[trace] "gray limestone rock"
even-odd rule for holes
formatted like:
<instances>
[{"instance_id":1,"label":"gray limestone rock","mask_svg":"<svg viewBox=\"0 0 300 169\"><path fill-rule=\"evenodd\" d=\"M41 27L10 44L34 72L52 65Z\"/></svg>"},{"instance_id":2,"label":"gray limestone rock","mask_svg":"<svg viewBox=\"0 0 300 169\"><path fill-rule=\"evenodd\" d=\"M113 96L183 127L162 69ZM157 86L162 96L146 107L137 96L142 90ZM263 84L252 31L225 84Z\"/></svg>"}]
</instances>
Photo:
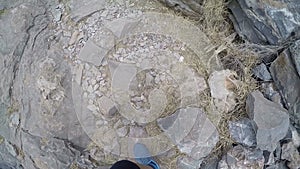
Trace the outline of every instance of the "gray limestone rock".
<instances>
[{"instance_id":1,"label":"gray limestone rock","mask_svg":"<svg viewBox=\"0 0 300 169\"><path fill-rule=\"evenodd\" d=\"M196 108L188 107L189 108L184 108L177 110L173 115L157 120L158 124L167 136L171 139L173 143L177 145L177 146L181 152L186 154L195 160L199 160L202 158L207 156L211 151L219 140L219 136L215 126L213 125L200 108Z\"/></svg>"},{"instance_id":2,"label":"gray limestone rock","mask_svg":"<svg viewBox=\"0 0 300 169\"><path fill-rule=\"evenodd\" d=\"M220 161L217 157L214 157L208 160L204 161L203 161L199 169L217 169L218 165L219 160Z\"/></svg>"},{"instance_id":3,"label":"gray limestone rock","mask_svg":"<svg viewBox=\"0 0 300 169\"><path fill-rule=\"evenodd\" d=\"M201 6L203 2L203 0L159 0L167 6L172 8L176 11L179 11L186 15L188 15L194 17L199 17L203 11Z\"/></svg>"},{"instance_id":4,"label":"gray limestone rock","mask_svg":"<svg viewBox=\"0 0 300 169\"><path fill-rule=\"evenodd\" d=\"M295 67L297 71L299 76L300 76L300 40L299 40L295 42L294 43L294 44L289 47L289 48L291 52L291 54L292 60L295 65Z\"/></svg>"},{"instance_id":5,"label":"gray limestone rock","mask_svg":"<svg viewBox=\"0 0 300 169\"><path fill-rule=\"evenodd\" d=\"M105 8L106 1L104 0L71 0L69 4L69 6L71 10L71 17L76 23L85 17L86 17L92 14L97 11L101 10Z\"/></svg>"},{"instance_id":6,"label":"gray limestone rock","mask_svg":"<svg viewBox=\"0 0 300 169\"><path fill-rule=\"evenodd\" d=\"M262 151L258 149L244 148L243 146L239 145L232 148L232 149L228 151L226 155L225 154L220 162L219 161L218 169L234 169L232 168L241 169L250 169L263 168L264 166L264 160L263 151Z\"/></svg>"},{"instance_id":7,"label":"gray limestone rock","mask_svg":"<svg viewBox=\"0 0 300 169\"><path fill-rule=\"evenodd\" d=\"M121 18L114 20L110 22L105 23L105 27L112 31L116 37L120 38L124 38L126 34L127 35L138 25L139 21L137 19L125 18Z\"/></svg>"},{"instance_id":8,"label":"gray limestone rock","mask_svg":"<svg viewBox=\"0 0 300 169\"><path fill-rule=\"evenodd\" d=\"M253 122L249 119L245 118L238 121L233 122L229 122L229 131L232 138L237 142L250 147L256 146L256 134L253 126Z\"/></svg>"},{"instance_id":9,"label":"gray limestone rock","mask_svg":"<svg viewBox=\"0 0 300 169\"><path fill-rule=\"evenodd\" d=\"M300 87L299 89L300 79L299 74L298 74L293 62L293 57L297 58L297 52L295 52L291 53L289 49L287 49L278 56L276 60L272 63L271 68L270 68L273 79L278 90L279 90L285 104L285 108L287 106L290 117L292 123L296 128L299 133L300 131Z\"/></svg>"},{"instance_id":10,"label":"gray limestone rock","mask_svg":"<svg viewBox=\"0 0 300 169\"><path fill-rule=\"evenodd\" d=\"M259 64L258 66L254 67L253 72L256 77L264 81L270 81L272 79L271 75L266 66L264 63Z\"/></svg>"},{"instance_id":11,"label":"gray limestone rock","mask_svg":"<svg viewBox=\"0 0 300 169\"><path fill-rule=\"evenodd\" d=\"M257 128L256 131L256 137L258 149L259 148L263 150L267 150L272 153L276 148L277 143L286 136L289 128L289 117L286 110L279 105L264 98L261 92L257 91L253 91L255 92L250 93L247 99L246 104L246 108L247 112L250 117L255 123Z\"/></svg>"},{"instance_id":12,"label":"gray limestone rock","mask_svg":"<svg viewBox=\"0 0 300 169\"><path fill-rule=\"evenodd\" d=\"M284 161L282 161L280 162L270 166L266 167L266 169L289 169L286 165Z\"/></svg>"},{"instance_id":13,"label":"gray limestone rock","mask_svg":"<svg viewBox=\"0 0 300 169\"><path fill-rule=\"evenodd\" d=\"M97 66L101 65L102 60L106 55L108 51L108 49L105 49L96 45L92 40L88 40L85 45L81 50L79 54L79 59L81 59L83 61L93 64Z\"/></svg>"},{"instance_id":14,"label":"gray limestone rock","mask_svg":"<svg viewBox=\"0 0 300 169\"><path fill-rule=\"evenodd\" d=\"M200 166L202 162L202 160L194 160L193 158L187 157L181 157L177 159L177 167L181 169L199 169Z\"/></svg>"},{"instance_id":15,"label":"gray limestone rock","mask_svg":"<svg viewBox=\"0 0 300 169\"><path fill-rule=\"evenodd\" d=\"M262 44L278 45L288 40L294 36L299 37L300 19L300 6L297 0L285 1L286 0L270 1L258 1L234 0L230 2L229 7L232 12L231 20L233 21L235 29L241 37L253 43Z\"/></svg>"}]
</instances>

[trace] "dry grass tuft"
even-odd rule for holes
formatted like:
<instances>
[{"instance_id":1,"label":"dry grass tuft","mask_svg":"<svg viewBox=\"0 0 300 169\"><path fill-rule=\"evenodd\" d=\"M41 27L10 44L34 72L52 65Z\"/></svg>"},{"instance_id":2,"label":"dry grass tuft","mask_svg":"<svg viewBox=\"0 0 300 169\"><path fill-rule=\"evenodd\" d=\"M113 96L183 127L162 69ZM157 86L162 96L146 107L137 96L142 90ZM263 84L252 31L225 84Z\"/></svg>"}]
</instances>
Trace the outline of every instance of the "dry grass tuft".
<instances>
[{"instance_id":1,"label":"dry grass tuft","mask_svg":"<svg viewBox=\"0 0 300 169\"><path fill-rule=\"evenodd\" d=\"M220 120L217 127L220 135L220 140L217 145L208 158L215 157L221 157L232 145L234 143L230 136L228 129L228 125L229 121L234 121L246 117L245 103L248 93L258 88L257 83L252 77L251 69L256 63L257 65L258 58L257 54L248 49L245 44L240 42L236 41L236 34L230 21L228 17L229 13L226 7L226 0L206 0L203 4L203 15L196 23L208 37L213 45L219 50L218 57L220 60L224 69L229 69L235 71L238 75L237 79L242 82L236 89L235 92L237 99L237 104L234 110L226 113L222 113ZM208 112L208 116L210 117L210 105L212 104L212 100L208 93L205 94L207 101L203 102L206 112Z\"/></svg>"}]
</instances>

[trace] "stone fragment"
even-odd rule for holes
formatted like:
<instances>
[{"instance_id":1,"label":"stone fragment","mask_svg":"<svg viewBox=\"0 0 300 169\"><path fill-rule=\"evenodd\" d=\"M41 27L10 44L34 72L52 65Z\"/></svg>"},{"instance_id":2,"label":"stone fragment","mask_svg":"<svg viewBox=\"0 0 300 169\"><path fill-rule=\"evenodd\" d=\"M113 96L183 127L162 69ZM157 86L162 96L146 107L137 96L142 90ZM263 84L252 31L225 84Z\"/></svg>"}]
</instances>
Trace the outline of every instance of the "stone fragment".
<instances>
[{"instance_id":1,"label":"stone fragment","mask_svg":"<svg viewBox=\"0 0 300 169\"><path fill-rule=\"evenodd\" d=\"M233 122L229 122L229 130L230 134L234 141L250 147L256 146L256 134L251 120L247 118L241 120Z\"/></svg>"},{"instance_id":2,"label":"stone fragment","mask_svg":"<svg viewBox=\"0 0 300 169\"><path fill-rule=\"evenodd\" d=\"M138 24L138 20L134 19L126 18L119 18L109 22L105 23L105 26L113 32L116 37L121 38L125 36L125 35L130 33L137 25Z\"/></svg>"},{"instance_id":3,"label":"stone fragment","mask_svg":"<svg viewBox=\"0 0 300 169\"><path fill-rule=\"evenodd\" d=\"M202 163L200 169L217 169L218 164L219 160L217 157L214 157L210 159L203 162Z\"/></svg>"},{"instance_id":4,"label":"stone fragment","mask_svg":"<svg viewBox=\"0 0 300 169\"><path fill-rule=\"evenodd\" d=\"M128 127L127 126L123 126L123 127L116 129L116 132L119 137L125 137L128 133Z\"/></svg>"},{"instance_id":5,"label":"stone fragment","mask_svg":"<svg viewBox=\"0 0 300 169\"><path fill-rule=\"evenodd\" d=\"M146 138L148 136L146 131L143 127L135 126L130 126L129 132L128 136L130 137L137 138Z\"/></svg>"},{"instance_id":6,"label":"stone fragment","mask_svg":"<svg viewBox=\"0 0 300 169\"><path fill-rule=\"evenodd\" d=\"M299 169L300 167L300 156L299 152L293 142L288 142L290 143L283 144L282 149L282 154L281 158L288 161L287 166L291 169Z\"/></svg>"},{"instance_id":7,"label":"stone fragment","mask_svg":"<svg viewBox=\"0 0 300 169\"><path fill-rule=\"evenodd\" d=\"M167 6L172 8L177 11L183 12L184 14L189 16L192 17L199 17L203 11L201 4L202 2L203 4L203 0L188 0L190 1L182 0L159 0Z\"/></svg>"},{"instance_id":8,"label":"stone fragment","mask_svg":"<svg viewBox=\"0 0 300 169\"><path fill-rule=\"evenodd\" d=\"M81 50L79 54L79 59L81 59L83 61L87 62L96 66L100 66L102 61L106 54L107 54L108 50L100 47L95 44L92 40L88 40L84 46Z\"/></svg>"},{"instance_id":9,"label":"stone fragment","mask_svg":"<svg viewBox=\"0 0 300 169\"><path fill-rule=\"evenodd\" d=\"M286 136L289 126L289 117L286 110L279 105L264 98L264 96L258 91L253 91L248 97L246 103L246 109L249 116L256 124L257 128L256 137L258 149L259 148L263 150L267 150L272 153L276 148L277 143Z\"/></svg>"},{"instance_id":10,"label":"stone fragment","mask_svg":"<svg viewBox=\"0 0 300 169\"><path fill-rule=\"evenodd\" d=\"M51 10L53 18L53 19L55 22L59 22L61 20L62 14L62 5L57 5L59 6L53 7L55 8Z\"/></svg>"},{"instance_id":11,"label":"stone fragment","mask_svg":"<svg viewBox=\"0 0 300 169\"><path fill-rule=\"evenodd\" d=\"M72 34L71 36L68 44L70 45L74 45L76 42L80 33L78 30L75 30Z\"/></svg>"},{"instance_id":12,"label":"stone fragment","mask_svg":"<svg viewBox=\"0 0 300 169\"><path fill-rule=\"evenodd\" d=\"M183 153L185 153L193 159L198 160L202 158L207 156L214 147L219 140L219 136L215 126L213 125L200 108L195 108L189 107L187 108L183 108L176 111L173 115L162 118L157 120L158 125L164 132L172 141L179 149Z\"/></svg>"},{"instance_id":13,"label":"stone fragment","mask_svg":"<svg viewBox=\"0 0 300 169\"><path fill-rule=\"evenodd\" d=\"M111 50L110 49L116 44L116 40L114 34L110 32L106 34L103 34L97 33L101 31L97 31L95 37L93 37L94 42L99 46L105 49Z\"/></svg>"},{"instance_id":14,"label":"stone fragment","mask_svg":"<svg viewBox=\"0 0 300 169\"><path fill-rule=\"evenodd\" d=\"M289 50L284 50L286 51L282 52L272 64L270 69L274 81L277 88L280 92L283 98L285 105L288 109L289 114L290 116L291 122L296 128L299 133L300 131L300 98L300 90L299 86L300 82L300 78L295 68L291 58L292 57Z\"/></svg>"},{"instance_id":15,"label":"stone fragment","mask_svg":"<svg viewBox=\"0 0 300 169\"><path fill-rule=\"evenodd\" d=\"M272 79L271 75L266 66L264 63L259 64L258 66L254 67L253 72L254 75L258 78L264 81L270 81Z\"/></svg>"},{"instance_id":16,"label":"stone fragment","mask_svg":"<svg viewBox=\"0 0 300 169\"><path fill-rule=\"evenodd\" d=\"M71 18L76 22L80 21L82 19L87 16L92 14L97 11L101 10L105 8L106 2L105 0L71 0L69 5L71 10Z\"/></svg>"},{"instance_id":17,"label":"stone fragment","mask_svg":"<svg viewBox=\"0 0 300 169\"><path fill-rule=\"evenodd\" d=\"M237 80L235 79L236 73L232 71L228 70L223 70L221 71L216 71L211 74L208 80L208 83L210 88L211 96L214 98L214 102L218 110L221 111L227 112L231 110L235 107L236 103L235 99L235 95L233 91L234 88L237 87Z\"/></svg>"},{"instance_id":18,"label":"stone fragment","mask_svg":"<svg viewBox=\"0 0 300 169\"><path fill-rule=\"evenodd\" d=\"M263 151L262 151L258 149L246 148L240 145L233 147L232 149L228 151L226 155L223 156L221 161L219 162L218 169L262 169L264 166L264 160Z\"/></svg>"},{"instance_id":19,"label":"stone fragment","mask_svg":"<svg viewBox=\"0 0 300 169\"><path fill-rule=\"evenodd\" d=\"M100 111L104 116L109 117L113 117L117 112L118 111L116 107L114 102L109 98L106 96L102 96L101 98L97 99L98 104L100 109Z\"/></svg>"},{"instance_id":20,"label":"stone fragment","mask_svg":"<svg viewBox=\"0 0 300 169\"><path fill-rule=\"evenodd\" d=\"M177 167L181 169L199 169L200 165L202 162L202 160L194 160L193 158L187 157L181 157L177 159Z\"/></svg>"}]
</instances>

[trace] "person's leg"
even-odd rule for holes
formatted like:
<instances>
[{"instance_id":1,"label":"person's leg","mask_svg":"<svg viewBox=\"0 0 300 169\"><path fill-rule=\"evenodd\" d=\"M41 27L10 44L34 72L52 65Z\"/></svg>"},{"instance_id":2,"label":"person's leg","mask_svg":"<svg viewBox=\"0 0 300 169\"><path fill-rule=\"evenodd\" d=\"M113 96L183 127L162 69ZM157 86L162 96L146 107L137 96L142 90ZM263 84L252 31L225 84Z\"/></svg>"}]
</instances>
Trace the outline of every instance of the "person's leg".
<instances>
[{"instance_id":1,"label":"person's leg","mask_svg":"<svg viewBox=\"0 0 300 169\"><path fill-rule=\"evenodd\" d=\"M110 169L141 169L138 165L130 161L126 160L120 160L122 161L118 161L115 163L113 165Z\"/></svg>"},{"instance_id":2,"label":"person's leg","mask_svg":"<svg viewBox=\"0 0 300 169\"><path fill-rule=\"evenodd\" d=\"M148 166L146 166L138 164L135 163L127 160L123 160L119 161L114 164L113 165L110 169L153 169L152 167Z\"/></svg>"}]
</instances>

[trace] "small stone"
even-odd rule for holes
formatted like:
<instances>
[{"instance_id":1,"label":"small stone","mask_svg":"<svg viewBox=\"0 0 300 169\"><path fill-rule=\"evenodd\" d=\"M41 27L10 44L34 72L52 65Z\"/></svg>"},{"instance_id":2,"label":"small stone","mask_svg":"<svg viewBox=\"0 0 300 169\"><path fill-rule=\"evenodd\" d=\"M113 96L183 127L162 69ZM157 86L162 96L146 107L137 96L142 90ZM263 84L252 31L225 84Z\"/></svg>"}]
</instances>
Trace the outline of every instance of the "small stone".
<instances>
[{"instance_id":1,"label":"small stone","mask_svg":"<svg viewBox=\"0 0 300 169\"><path fill-rule=\"evenodd\" d=\"M89 87L88 85L87 91L90 93L94 92L93 91L93 87L90 85Z\"/></svg>"},{"instance_id":2,"label":"small stone","mask_svg":"<svg viewBox=\"0 0 300 169\"><path fill-rule=\"evenodd\" d=\"M96 84L96 80L94 79L91 80L91 85L95 86L94 85Z\"/></svg>"},{"instance_id":3,"label":"small stone","mask_svg":"<svg viewBox=\"0 0 300 169\"><path fill-rule=\"evenodd\" d=\"M256 146L256 134L251 120L246 118L243 119L238 121L233 122L229 122L229 131L232 138L237 142L250 147Z\"/></svg>"},{"instance_id":4,"label":"small stone","mask_svg":"<svg viewBox=\"0 0 300 169\"><path fill-rule=\"evenodd\" d=\"M99 91L95 91L95 94L99 97L103 96L103 94Z\"/></svg>"},{"instance_id":5,"label":"small stone","mask_svg":"<svg viewBox=\"0 0 300 169\"><path fill-rule=\"evenodd\" d=\"M286 110L279 105L264 98L263 94L258 91L253 91L248 97L246 103L246 109L248 114L251 119L253 119L256 124L257 128L256 137L258 149L259 148L263 150L267 150L272 153L276 148L277 143L286 136L289 128L289 116Z\"/></svg>"},{"instance_id":6,"label":"small stone","mask_svg":"<svg viewBox=\"0 0 300 169\"><path fill-rule=\"evenodd\" d=\"M104 116L109 117L113 117L117 112L118 111L114 103L111 99L106 96L103 96L97 100L98 104L100 108L100 111Z\"/></svg>"},{"instance_id":7,"label":"small stone","mask_svg":"<svg viewBox=\"0 0 300 169\"><path fill-rule=\"evenodd\" d=\"M253 69L253 74L258 78L264 81L270 81L272 78L269 71L268 70L265 64L263 63L260 64Z\"/></svg>"},{"instance_id":8,"label":"small stone","mask_svg":"<svg viewBox=\"0 0 300 169\"><path fill-rule=\"evenodd\" d=\"M74 45L76 43L78 36L80 33L78 30L75 30L72 35L68 44L70 45Z\"/></svg>"},{"instance_id":9,"label":"small stone","mask_svg":"<svg viewBox=\"0 0 300 169\"><path fill-rule=\"evenodd\" d=\"M236 73L232 71L228 70L224 70L220 71L216 71L211 74L208 80L208 82L210 89L211 95L214 99L214 103L215 103L217 109L221 112L226 112L230 111L234 108L236 104L235 95L233 91L233 89L237 87L237 85L238 81L235 79Z\"/></svg>"},{"instance_id":10,"label":"small stone","mask_svg":"<svg viewBox=\"0 0 300 169\"><path fill-rule=\"evenodd\" d=\"M61 20L62 14L61 7L59 6L58 5L52 13L53 17L55 22L57 22Z\"/></svg>"},{"instance_id":11,"label":"small stone","mask_svg":"<svg viewBox=\"0 0 300 169\"><path fill-rule=\"evenodd\" d=\"M99 84L95 84L93 88L94 92L95 91L98 89L100 85Z\"/></svg>"},{"instance_id":12,"label":"small stone","mask_svg":"<svg viewBox=\"0 0 300 169\"><path fill-rule=\"evenodd\" d=\"M137 126L130 126L129 132L128 136L130 137L137 138L146 138L148 136L146 130L144 128Z\"/></svg>"},{"instance_id":13,"label":"small stone","mask_svg":"<svg viewBox=\"0 0 300 169\"><path fill-rule=\"evenodd\" d=\"M123 126L125 127L118 128L116 131L119 137L125 137L128 133L128 127L127 126Z\"/></svg>"}]
</instances>

